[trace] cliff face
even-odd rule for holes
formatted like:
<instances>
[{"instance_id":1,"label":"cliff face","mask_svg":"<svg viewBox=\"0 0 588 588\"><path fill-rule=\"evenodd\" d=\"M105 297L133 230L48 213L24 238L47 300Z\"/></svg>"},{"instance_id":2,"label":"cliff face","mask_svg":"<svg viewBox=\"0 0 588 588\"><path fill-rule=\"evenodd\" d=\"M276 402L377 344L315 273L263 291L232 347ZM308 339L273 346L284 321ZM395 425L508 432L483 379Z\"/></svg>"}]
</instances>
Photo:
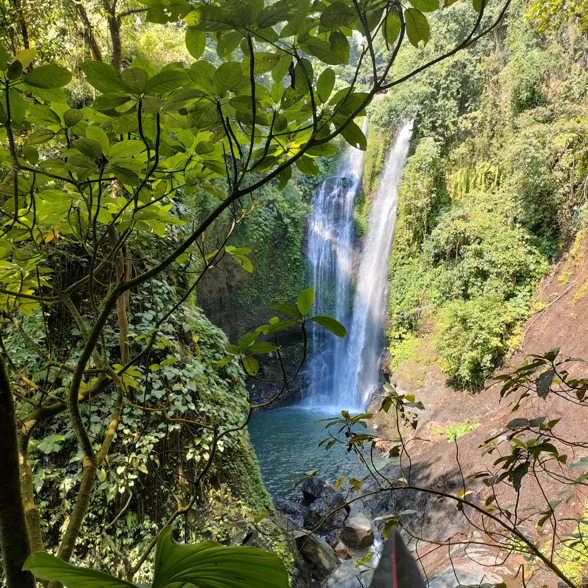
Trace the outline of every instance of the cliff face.
<instances>
[{"instance_id":1,"label":"cliff face","mask_svg":"<svg viewBox=\"0 0 588 588\"><path fill-rule=\"evenodd\" d=\"M412 359L392 374L391 381L399 393L413 394L426 408L415 412L416 430L402 429L409 443L410 464L406 457L387 469L388 476L411 470L412 484L456 495L467 486L469 500L484 507L495 491L473 476L479 472L498 470L494 463L499 457L498 452L490 455L482 449L490 438L499 438L501 455L509 455L509 444L505 442L509 433L508 423L514 419L560 419L549 438L559 437L580 444L574 449L553 441L560 451L568 455L567 465L585 456L587 407L580 407L552 393L542 400L531 385L531 394L514 414L515 397L500 399L500 385L492 385L492 379L510 370L509 365L520 366L530 354L542 355L554 348L560 347L560 357L588 358L588 259L586 252L588 238L582 230L537 288L533 312L522 328L519 345L487 381L488 387L475 394L466 394L450 385L438 365L427 361L425 354ZM577 520L582 519L586 505L585 491L564 485L561 477L539 474L538 478L524 477L518 496L509 483L496 485L497 500L503 506L516 504L517 512L527 519L520 526L521 530L550 550L553 530L549 523L539 527L540 514L528 509L568 497L555 510L559 522L556 559L566 572L580 576L587 560L583 545L572 558L561 544L563 534L577 532ZM387 504L398 509L415 509L421 537L454 544L462 541L483 543L491 539L481 531L481 519L470 512L470 520L452 504L434 503L432 498L417 492L404 492ZM498 551L475 544L470 558L456 546L450 555L458 572L472 581L486 574L488 578L511 580L508 586L520 586L521 579L515 579L518 566L525 564L536 585L557 587L557 578L524 561L518 554L499 565L494 559ZM428 572L443 576L451 566L448 551L426 548L420 551ZM384 438L393 439L397 436L394 417L379 411L372 421ZM568 368L573 377L588 377L588 370L584 362L574 362ZM577 477L583 470L572 471L560 464L560 473ZM456 442L448 442L453 433ZM377 410L381 401L372 406Z\"/></svg>"}]
</instances>

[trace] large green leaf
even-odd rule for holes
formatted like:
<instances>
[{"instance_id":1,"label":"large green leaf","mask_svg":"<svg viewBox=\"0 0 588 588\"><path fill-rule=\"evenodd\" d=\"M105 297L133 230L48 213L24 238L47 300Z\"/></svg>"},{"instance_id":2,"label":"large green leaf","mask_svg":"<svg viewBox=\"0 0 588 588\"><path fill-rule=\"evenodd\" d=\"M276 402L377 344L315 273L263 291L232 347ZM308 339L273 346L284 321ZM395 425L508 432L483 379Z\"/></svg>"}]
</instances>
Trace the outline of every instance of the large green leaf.
<instances>
[{"instance_id":1,"label":"large green leaf","mask_svg":"<svg viewBox=\"0 0 588 588\"><path fill-rule=\"evenodd\" d=\"M101 92L105 93L114 92L125 92L126 89L122 82L118 73L114 68L107 64L99 61L86 61L80 66L87 78L88 83Z\"/></svg>"},{"instance_id":2,"label":"large green leaf","mask_svg":"<svg viewBox=\"0 0 588 588\"><path fill-rule=\"evenodd\" d=\"M187 74L180 70L167 70L159 73L152 77L149 81L146 88L146 93L159 94L164 94L174 90L186 84L189 80Z\"/></svg>"},{"instance_id":3,"label":"large green leaf","mask_svg":"<svg viewBox=\"0 0 588 588\"><path fill-rule=\"evenodd\" d=\"M409 0L410 4L416 9L422 12L433 12L439 10L439 0Z\"/></svg>"},{"instance_id":4,"label":"large green leaf","mask_svg":"<svg viewBox=\"0 0 588 588\"><path fill-rule=\"evenodd\" d=\"M180 545L173 541L171 528L167 527L159 535L155 560L155 573L152 588L162 588L172 584L189 583L202 588L288 588L288 574L280 558L274 554L259 549L237 546L222 546L212 541L194 545Z\"/></svg>"},{"instance_id":5,"label":"large green leaf","mask_svg":"<svg viewBox=\"0 0 588 588\"><path fill-rule=\"evenodd\" d=\"M281 0L263 9L257 19L257 23L260 28L264 28L272 26L291 18L296 14L299 8L298 1L296 0Z\"/></svg>"},{"instance_id":6,"label":"large green leaf","mask_svg":"<svg viewBox=\"0 0 588 588\"><path fill-rule=\"evenodd\" d=\"M297 305L298 309L302 315L306 315L309 311L312 306L315 297L315 293L313 289L306 289L299 293L297 301Z\"/></svg>"},{"instance_id":7,"label":"large green leaf","mask_svg":"<svg viewBox=\"0 0 588 588\"><path fill-rule=\"evenodd\" d=\"M420 11L413 8L410 8L405 11L405 18L406 30L409 41L413 46L418 47L419 41L423 41L426 45L430 36L430 29L429 24L425 16Z\"/></svg>"},{"instance_id":8,"label":"large green leaf","mask_svg":"<svg viewBox=\"0 0 588 588\"><path fill-rule=\"evenodd\" d=\"M342 338L346 338L346 329L340 322L333 318L325 316L316 316L311 318L312 321L322 326L338 337Z\"/></svg>"},{"instance_id":9,"label":"large green leaf","mask_svg":"<svg viewBox=\"0 0 588 588\"><path fill-rule=\"evenodd\" d=\"M54 65L44 65L34 69L24 77L24 83L30 86L37 87L45 89L58 88L65 86L71 81L72 75L67 69Z\"/></svg>"},{"instance_id":10,"label":"large green leaf","mask_svg":"<svg viewBox=\"0 0 588 588\"><path fill-rule=\"evenodd\" d=\"M347 142L358 149L365 151L367 148L367 141L365 136L363 132L359 126L353 122L350 122L341 132L342 135Z\"/></svg>"},{"instance_id":11,"label":"large green leaf","mask_svg":"<svg viewBox=\"0 0 588 588\"><path fill-rule=\"evenodd\" d=\"M334 71L330 68L326 68L320 75L316 85L316 89L321 103L327 102L331 94L335 84L336 78Z\"/></svg>"},{"instance_id":12,"label":"large green leaf","mask_svg":"<svg viewBox=\"0 0 588 588\"><path fill-rule=\"evenodd\" d=\"M148 75L145 70L138 68L129 68L121 71L121 79L126 88L135 94L142 94L146 91L148 80Z\"/></svg>"},{"instance_id":13,"label":"large green leaf","mask_svg":"<svg viewBox=\"0 0 588 588\"><path fill-rule=\"evenodd\" d=\"M29 555L24 564L23 570L30 571L38 578L45 580L62 582L68 588L136 588L136 585L114 577L106 573L90 569L73 566L54 556L44 552L34 552Z\"/></svg>"},{"instance_id":14,"label":"large green leaf","mask_svg":"<svg viewBox=\"0 0 588 588\"><path fill-rule=\"evenodd\" d=\"M383 33L386 40L388 44L392 44L396 42L401 30L402 24L399 11L397 7L393 7L388 13L386 17L385 27L383 27Z\"/></svg>"},{"instance_id":15,"label":"large green leaf","mask_svg":"<svg viewBox=\"0 0 588 588\"><path fill-rule=\"evenodd\" d=\"M184 18L190 27L194 27L200 30L214 32L232 30L233 27L221 9L215 6L209 5L198 5Z\"/></svg>"},{"instance_id":16,"label":"large green leaf","mask_svg":"<svg viewBox=\"0 0 588 588\"><path fill-rule=\"evenodd\" d=\"M328 29L343 27L347 27L357 19L357 13L354 7L340 2L335 2L329 5L321 14L320 21L322 26Z\"/></svg>"},{"instance_id":17,"label":"large green leaf","mask_svg":"<svg viewBox=\"0 0 588 588\"><path fill-rule=\"evenodd\" d=\"M214 74L213 80L214 90L218 95L223 95L228 91L235 89L239 85L242 80L241 64L238 62L225 62L220 65Z\"/></svg>"},{"instance_id":18,"label":"large green leaf","mask_svg":"<svg viewBox=\"0 0 588 588\"><path fill-rule=\"evenodd\" d=\"M332 49L329 43L321 39L315 37L311 37L300 43L301 48L307 53L316 57L325 63L331 65L337 65L343 63L342 55Z\"/></svg>"},{"instance_id":19,"label":"large green leaf","mask_svg":"<svg viewBox=\"0 0 588 588\"><path fill-rule=\"evenodd\" d=\"M204 52L206 45L206 32L203 31L196 27L187 27L185 35L185 40L186 46L189 52L195 59L199 59Z\"/></svg>"}]
</instances>

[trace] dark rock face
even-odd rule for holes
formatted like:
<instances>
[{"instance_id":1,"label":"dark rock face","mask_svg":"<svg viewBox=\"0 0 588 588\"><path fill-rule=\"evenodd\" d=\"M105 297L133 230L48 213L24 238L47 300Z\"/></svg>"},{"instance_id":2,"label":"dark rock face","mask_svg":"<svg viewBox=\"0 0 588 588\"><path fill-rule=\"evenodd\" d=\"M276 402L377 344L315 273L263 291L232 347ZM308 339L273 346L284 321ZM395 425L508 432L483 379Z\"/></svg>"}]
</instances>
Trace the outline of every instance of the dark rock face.
<instances>
[{"instance_id":1,"label":"dark rock face","mask_svg":"<svg viewBox=\"0 0 588 588\"><path fill-rule=\"evenodd\" d=\"M309 508L293 500L279 499L274 503L277 510L285 516L295 528L299 529L304 527L304 521L308 514Z\"/></svg>"}]
</instances>

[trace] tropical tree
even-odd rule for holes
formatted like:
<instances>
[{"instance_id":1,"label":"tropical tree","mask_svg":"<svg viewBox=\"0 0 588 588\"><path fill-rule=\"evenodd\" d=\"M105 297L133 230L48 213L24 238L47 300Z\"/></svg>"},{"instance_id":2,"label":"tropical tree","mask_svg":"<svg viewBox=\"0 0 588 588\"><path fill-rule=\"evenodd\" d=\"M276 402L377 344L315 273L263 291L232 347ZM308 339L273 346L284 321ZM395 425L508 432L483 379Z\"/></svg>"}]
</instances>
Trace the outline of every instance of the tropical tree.
<instances>
[{"instance_id":1,"label":"tropical tree","mask_svg":"<svg viewBox=\"0 0 588 588\"><path fill-rule=\"evenodd\" d=\"M305 321L312 320L342 337L345 330L331 318L310 316L313 292L304 290L297 302L274 307L289 319L274 318L220 355L218 345L200 349L197 336L187 343L196 355L208 353L212 366L201 387L220 391L212 402L193 405L189 391L178 402L152 395L152 380L182 358L173 335L198 320L186 308L202 276L225 255L232 256L245 270L251 270L246 249L228 245L234 229L267 185L285 188L295 167L305 175L318 175L317 159L335 154L334 139L340 135L352 146L365 150L366 138L355 121L378 92L390 90L467 46L498 25L511 3L507 0L485 20L485 0L474 0L471 22L460 33L453 48L398 78L393 70L405 40L418 47L432 36L426 14L441 9L438 0L411 0L407 6L398 1L346 0L310 4L310 0L283 0L265 5L262 0L191 3L186 0L144 0L145 6L117 11L117 1L103 3L112 37L112 66L104 62L98 43L80 69L96 94L91 106L71 107L66 92L73 75L59 64L35 64L36 52L25 40L26 21L21 22L21 38L25 48L15 53L0 47L0 137L2 233L0 237L0 310L3 316L0 373L1 427L7 450L1 453L0 528L5 571L9 587L33 585L32 575L21 571L27 553L45 549L29 446L38 435L49 453L66 438L51 427L59 422L71 432L76 448L71 456L78 476L70 479L78 494L58 538L57 557L69 561L80 537L96 484L104 481L106 465L126 410L138 415L136 436L154 412L165 425L185 425L207 448L193 478L184 476L185 494L167 519L164 529L193 508L200 482L209 470L221 444L245 429L253 408L244 397L234 406L222 401L222 391L240 381L241 373L258 378L259 362L253 355L273 352L282 366L277 332L298 327L305 341ZM193 63L169 63L158 71L147 59L138 59L121 72L120 25L122 17L143 11L149 23L185 22L185 42ZM338 84L333 67L349 63L350 40L360 46L351 83ZM126 565L127 580L132 580L157 543L157 532L135 564ZM135 304L150 297L159 305L139 322ZM74 3L88 35L92 25L81 2ZM225 228L220 247L209 248L209 236ZM277 396L288 386L295 374L283 372ZM173 293L167 279L174 272L183 276ZM368 70L370 87L359 89L358 80ZM378 38L386 45L385 58L373 48ZM215 62L201 58L208 47L216 50ZM185 199L191 199L197 212L187 213ZM455 0L444 0L448 11Z\"/></svg>"}]
</instances>

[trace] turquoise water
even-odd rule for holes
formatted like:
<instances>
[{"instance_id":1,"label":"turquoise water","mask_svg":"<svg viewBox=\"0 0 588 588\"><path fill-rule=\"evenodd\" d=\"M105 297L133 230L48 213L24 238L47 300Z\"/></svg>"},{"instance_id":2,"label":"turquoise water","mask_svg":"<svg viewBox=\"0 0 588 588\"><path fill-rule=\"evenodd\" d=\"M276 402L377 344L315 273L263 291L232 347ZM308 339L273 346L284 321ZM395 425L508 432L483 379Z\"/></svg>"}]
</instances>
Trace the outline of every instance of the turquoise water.
<instances>
[{"instance_id":1,"label":"turquoise water","mask_svg":"<svg viewBox=\"0 0 588 588\"><path fill-rule=\"evenodd\" d=\"M254 414L249 426L250 437L258 458L263 480L273 498L284 498L297 492L293 483L287 485L288 480L299 474L319 469L318 477L334 484L341 477L347 475L362 479L368 473L353 452L348 453L343 445L337 444L326 452L325 445L318 446L321 441L329 436L329 432L323 429L326 423L313 424L316 420L340 416L340 412L326 409L316 408L290 407ZM338 429L332 426L331 430Z\"/></svg>"}]
</instances>

